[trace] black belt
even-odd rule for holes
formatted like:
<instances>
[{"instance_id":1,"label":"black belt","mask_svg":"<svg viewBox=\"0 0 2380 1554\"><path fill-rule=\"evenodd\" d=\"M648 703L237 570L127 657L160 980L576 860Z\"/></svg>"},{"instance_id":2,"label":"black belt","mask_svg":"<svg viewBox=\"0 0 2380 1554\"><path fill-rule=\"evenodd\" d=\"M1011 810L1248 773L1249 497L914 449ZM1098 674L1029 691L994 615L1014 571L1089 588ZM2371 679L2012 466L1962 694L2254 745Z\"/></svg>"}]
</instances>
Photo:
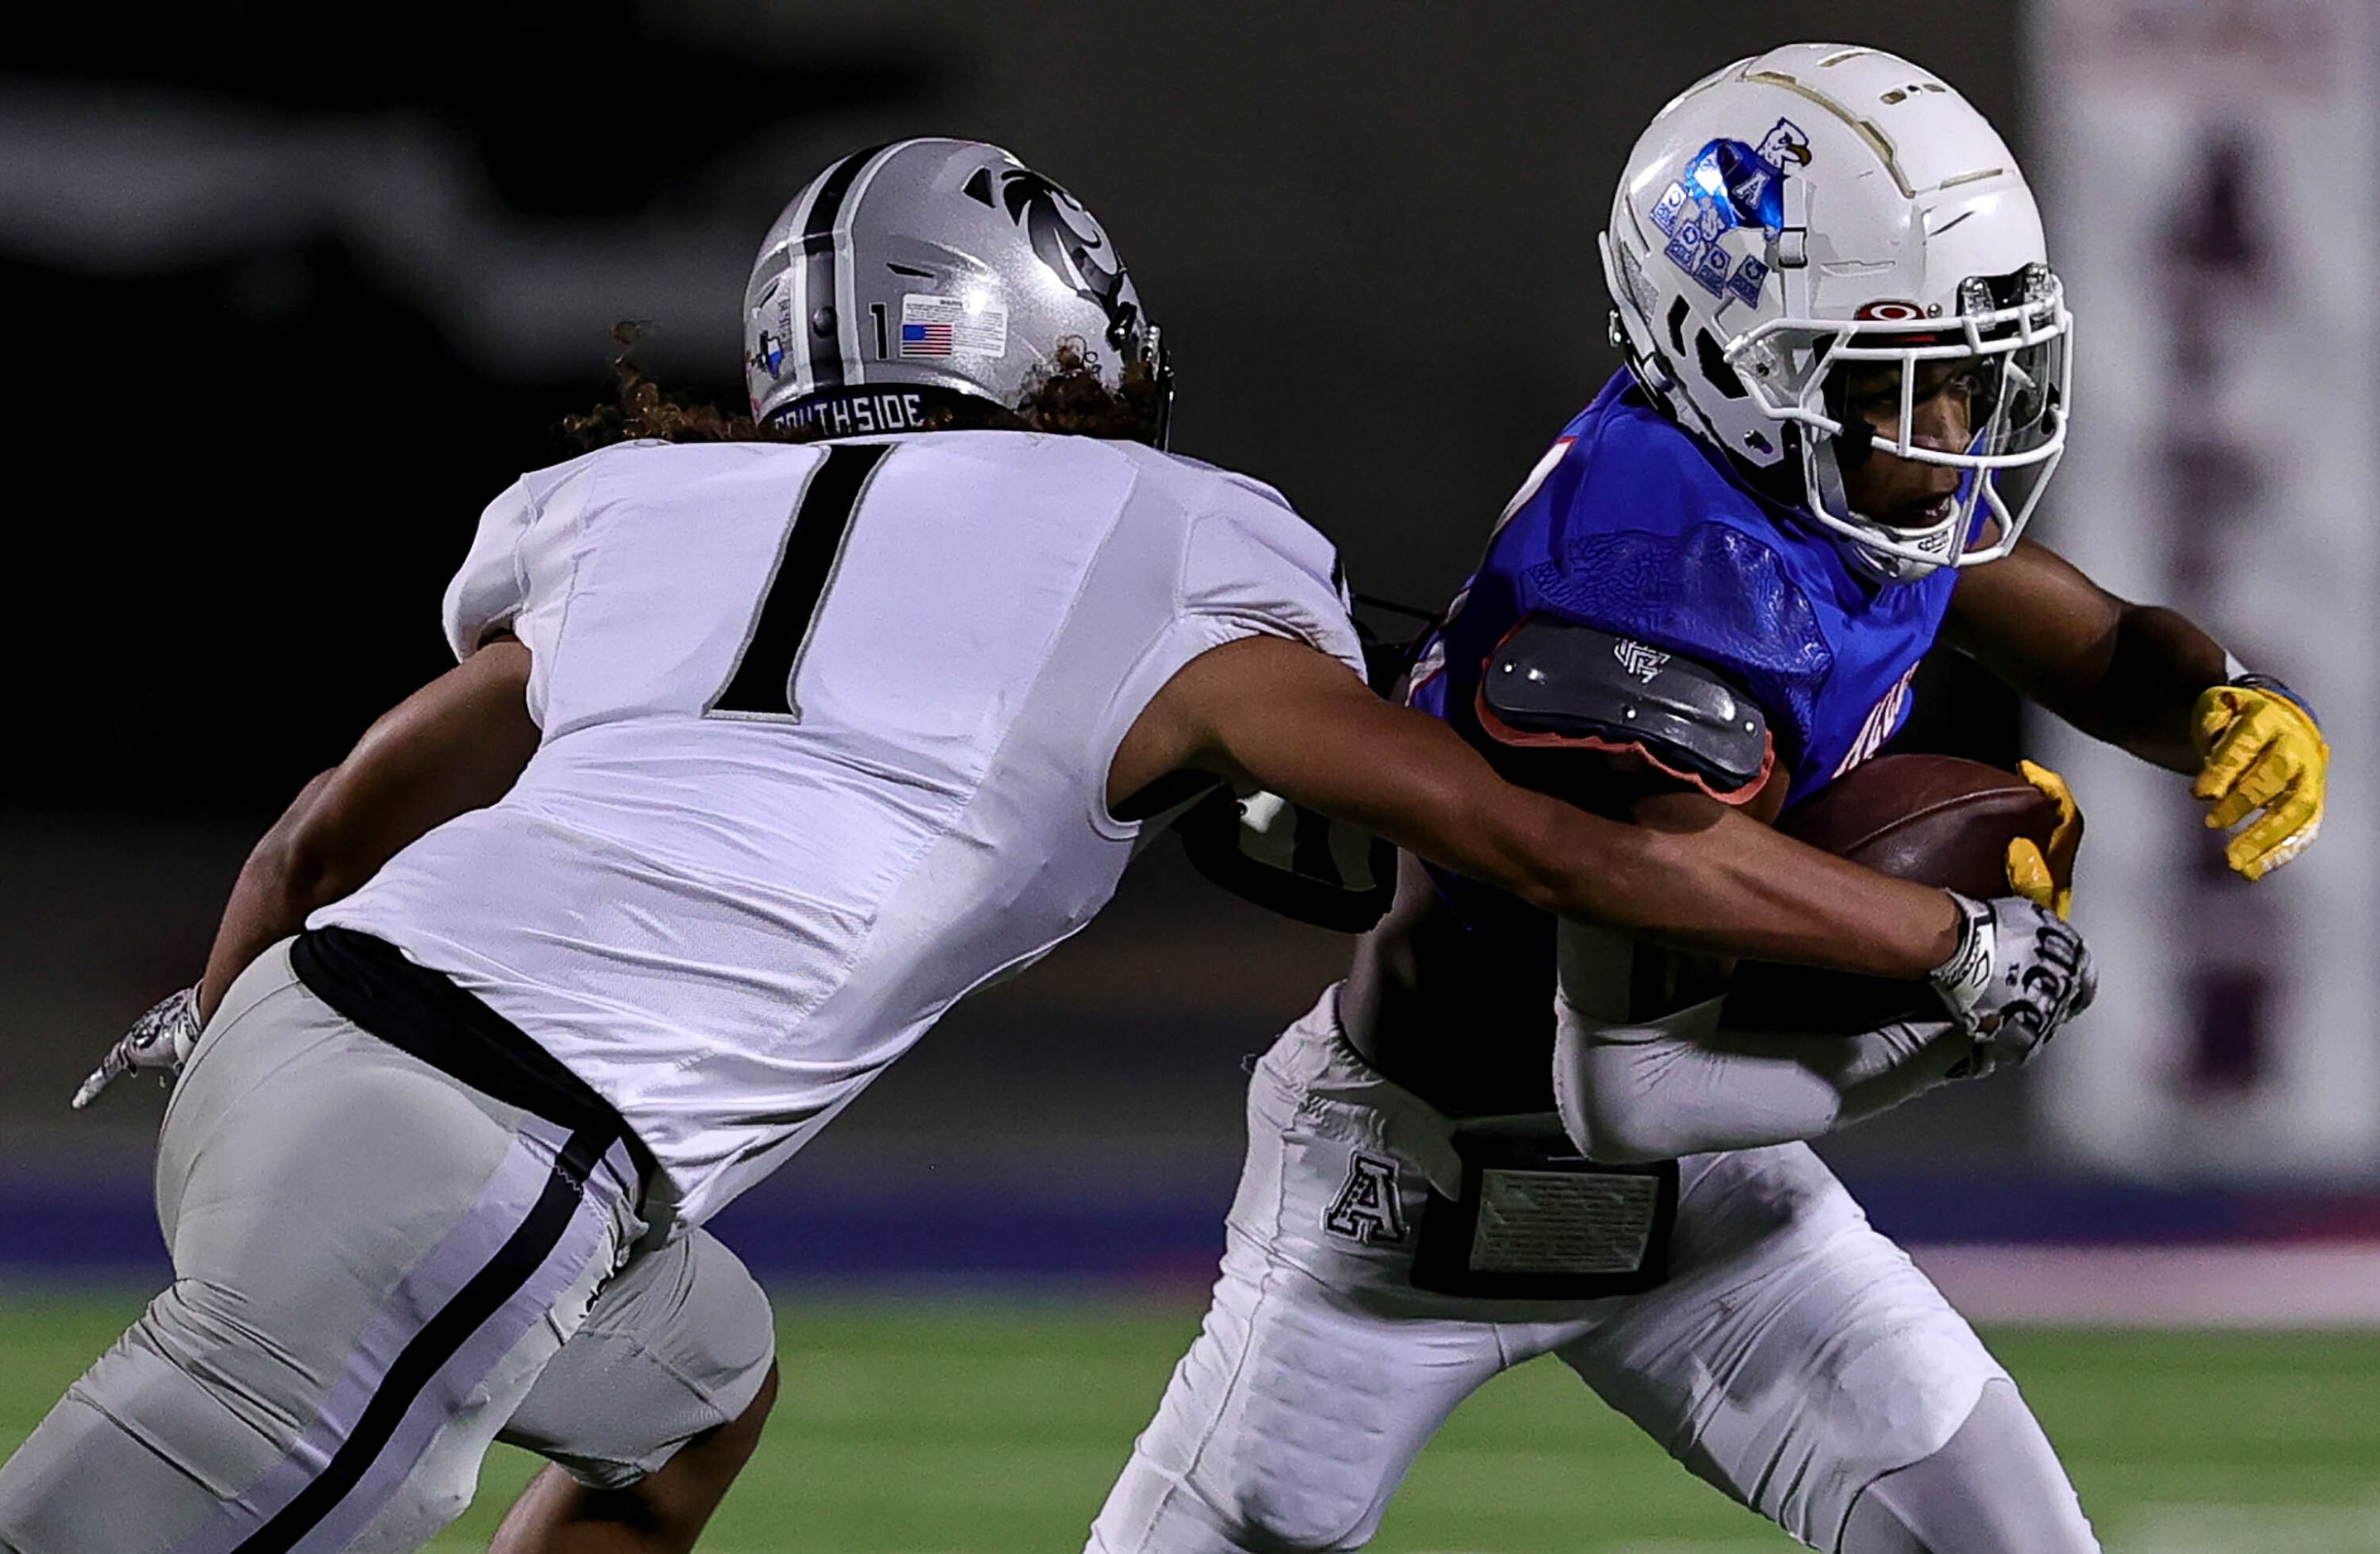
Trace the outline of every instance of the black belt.
<instances>
[{"instance_id":1,"label":"black belt","mask_svg":"<svg viewBox=\"0 0 2380 1554\"><path fill-rule=\"evenodd\" d=\"M518 1108L570 1132L625 1141L645 1182L654 1178L651 1157L614 1108L579 1076L488 1004L443 975L409 960L395 947L369 934L335 926L301 932L291 945L291 966L300 981L328 1006L371 1035L500 1103Z\"/></svg>"}]
</instances>

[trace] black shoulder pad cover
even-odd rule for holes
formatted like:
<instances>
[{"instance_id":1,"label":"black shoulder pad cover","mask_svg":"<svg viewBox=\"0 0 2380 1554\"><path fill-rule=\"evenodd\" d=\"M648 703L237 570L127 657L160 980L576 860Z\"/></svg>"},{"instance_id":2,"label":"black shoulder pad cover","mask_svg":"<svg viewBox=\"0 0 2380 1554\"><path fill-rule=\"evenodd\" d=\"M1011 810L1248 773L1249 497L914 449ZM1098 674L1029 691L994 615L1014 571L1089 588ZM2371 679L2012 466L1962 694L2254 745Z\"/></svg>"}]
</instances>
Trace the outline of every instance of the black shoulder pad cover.
<instances>
[{"instance_id":1,"label":"black shoulder pad cover","mask_svg":"<svg viewBox=\"0 0 2380 1554\"><path fill-rule=\"evenodd\" d=\"M1341 932L1361 933L1376 925L1393 903L1397 852L1386 840L1266 793L1241 799L1227 789L1200 801L1174 824L1192 863L1213 882L1256 904L1290 918Z\"/></svg>"},{"instance_id":2,"label":"black shoulder pad cover","mask_svg":"<svg viewBox=\"0 0 2380 1554\"><path fill-rule=\"evenodd\" d=\"M1774 769L1773 746L1765 712L1716 674L1691 660L1588 626L1539 615L1524 618L1488 658L1475 708L1484 730L1500 743L1523 747L1571 747L1640 754L1658 768L1729 802L1742 802L1757 793Z\"/></svg>"}]
</instances>

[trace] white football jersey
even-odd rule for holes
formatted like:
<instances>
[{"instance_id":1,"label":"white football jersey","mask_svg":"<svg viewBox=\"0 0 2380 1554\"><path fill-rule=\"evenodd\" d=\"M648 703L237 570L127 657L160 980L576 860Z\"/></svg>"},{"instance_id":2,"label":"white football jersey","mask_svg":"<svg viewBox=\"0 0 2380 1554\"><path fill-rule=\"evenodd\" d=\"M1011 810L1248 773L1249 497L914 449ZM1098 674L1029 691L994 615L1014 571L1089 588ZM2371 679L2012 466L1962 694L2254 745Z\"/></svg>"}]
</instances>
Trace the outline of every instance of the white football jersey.
<instances>
[{"instance_id":1,"label":"white football jersey","mask_svg":"<svg viewBox=\"0 0 2380 1554\"><path fill-rule=\"evenodd\" d=\"M1141 828L1111 817L1103 790L1114 752L1141 710L1177 669L1210 648L1257 632L1305 641L1362 670L1330 545L1260 484L1134 444L987 431L819 443L625 444L524 478L491 506L446 600L446 631L458 656L508 628L532 651L528 703L543 740L504 800L450 821L402 851L363 889L310 919L373 934L480 996L608 1098L654 1154L681 1225L697 1224L789 1157L971 988L1031 962L1085 924L1111 896Z\"/></svg>"}]
</instances>

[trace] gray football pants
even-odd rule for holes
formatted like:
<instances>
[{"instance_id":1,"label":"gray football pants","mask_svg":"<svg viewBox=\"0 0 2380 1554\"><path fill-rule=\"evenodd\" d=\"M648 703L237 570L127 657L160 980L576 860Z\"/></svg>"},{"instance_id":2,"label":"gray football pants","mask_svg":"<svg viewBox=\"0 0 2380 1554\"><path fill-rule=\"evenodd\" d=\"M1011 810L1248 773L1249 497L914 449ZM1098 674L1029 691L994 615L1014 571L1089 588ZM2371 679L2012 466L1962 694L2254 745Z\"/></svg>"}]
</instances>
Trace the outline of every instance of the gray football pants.
<instances>
[{"instance_id":1,"label":"gray football pants","mask_svg":"<svg viewBox=\"0 0 2380 1554\"><path fill-rule=\"evenodd\" d=\"M697 1436L739 1417L757 1397L774 1357L774 1322L767 1297L735 1254L707 1232L698 1229L652 1252L641 1252L598 1293L587 1319L549 1361L525 1400L500 1430L497 1439L543 1454L592 1488L621 1489L657 1469Z\"/></svg>"},{"instance_id":2,"label":"gray football pants","mask_svg":"<svg viewBox=\"0 0 2380 1554\"><path fill-rule=\"evenodd\" d=\"M67 1394L0 1472L0 1548L14 1554L217 1554L418 1548L468 1504L483 1453L640 1233L625 1147L499 1103L358 1029L297 982L282 945L237 980L176 1087L163 1130L157 1172L160 1214L176 1281Z\"/></svg>"}]
</instances>

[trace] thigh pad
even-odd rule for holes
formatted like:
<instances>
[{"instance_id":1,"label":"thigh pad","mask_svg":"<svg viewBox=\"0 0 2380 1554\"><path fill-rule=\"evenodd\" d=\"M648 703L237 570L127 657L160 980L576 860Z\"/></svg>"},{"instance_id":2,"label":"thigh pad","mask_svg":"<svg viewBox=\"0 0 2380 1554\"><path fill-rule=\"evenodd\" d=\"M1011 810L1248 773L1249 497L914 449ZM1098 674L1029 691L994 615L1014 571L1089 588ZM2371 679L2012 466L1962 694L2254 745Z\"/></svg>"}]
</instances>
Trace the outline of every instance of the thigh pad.
<instances>
[{"instance_id":1,"label":"thigh pad","mask_svg":"<svg viewBox=\"0 0 2380 1554\"><path fill-rule=\"evenodd\" d=\"M697 1230L634 1260L599 1292L585 1323L555 1354L498 1438L546 1456L591 1487L620 1488L656 1470L695 1436L734 1419L753 1402L774 1355L773 1318L766 1296L735 1254L706 1231Z\"/></svg>"}]
</instances>

